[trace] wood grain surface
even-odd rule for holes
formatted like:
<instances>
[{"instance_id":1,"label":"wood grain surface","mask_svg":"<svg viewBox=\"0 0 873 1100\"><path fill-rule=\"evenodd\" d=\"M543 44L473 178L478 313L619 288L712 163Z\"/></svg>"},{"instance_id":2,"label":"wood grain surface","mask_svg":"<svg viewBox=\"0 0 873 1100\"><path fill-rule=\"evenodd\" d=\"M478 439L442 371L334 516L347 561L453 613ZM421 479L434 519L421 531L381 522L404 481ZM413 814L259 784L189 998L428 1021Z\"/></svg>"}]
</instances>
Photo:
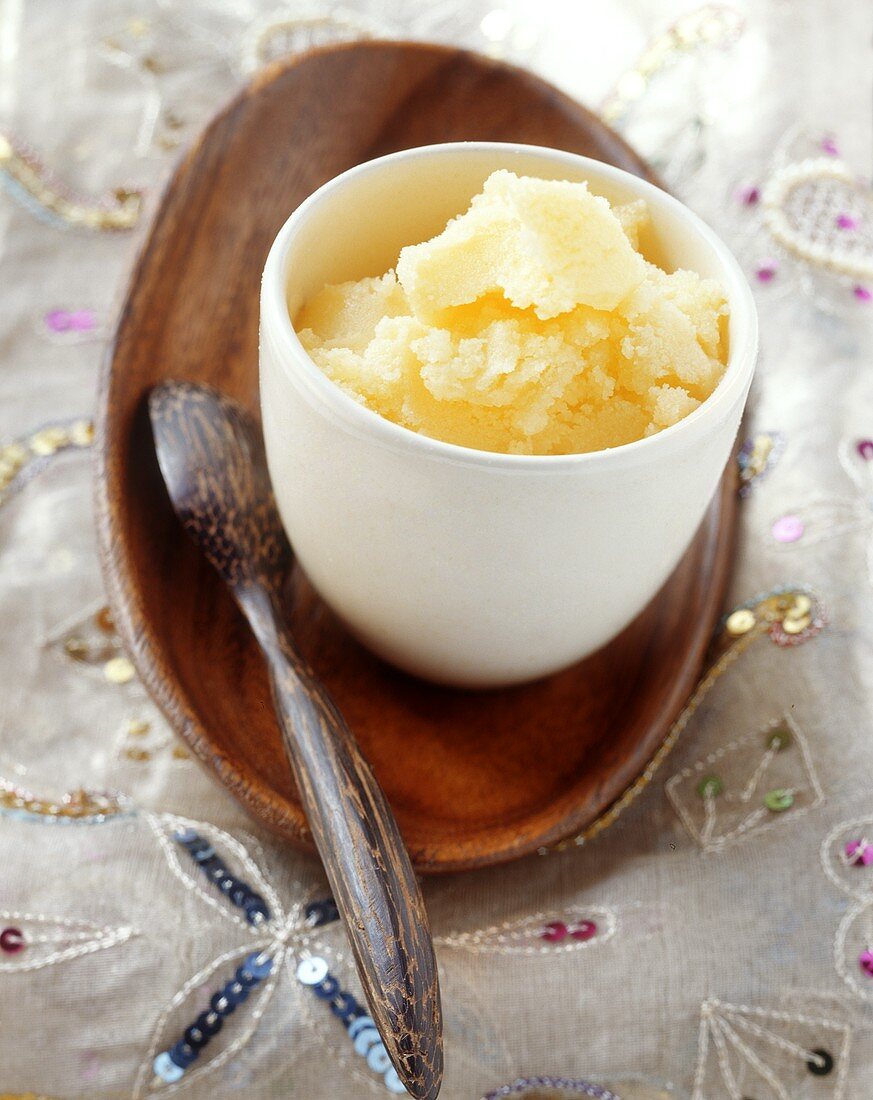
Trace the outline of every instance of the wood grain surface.
<instances>
[{"instance_id":1,"label":"wood grain surface","mask_svg":"<svg viewBox=\"0 0 873 1100\"><path fill-rule=\"evenodd\" d=\"M416 1100L435 1100L443 1078L442 1020L437 969L429 923L419 886L391 810L338 709L295 645L287 624L283 598L293 556L273 497L260 430L236 403L203 385L167 382L150 391L149 409L158 460L174 509L183 527L233 593L264 653L283 740L307 819L352 949L368 1007L401 1082Z\"/></svg>"},{"instance_id":2,"label":"wood grain surface","mask_svg":"<svg viewBox=\"0 0 873 1100\"><path fill-rule=\"evenodd\" d=\"M312 845L299 795L289 775L264 663L239 611L215 572L182 534L170 507L154 457L145 399L152 386L169 377L210 383L256 411L259 277L272 239L291 211L320 184L356 163L397 149L440 141L475 139L525 142L576 151L648 176L644 163L593 115L532 74L452 48L373 41L317 51L263 74L215 120L181 164L161 204L135 271L103 378L99 409L96 489L104 572L117 622L143 681L196 755L255 816L299 846ZM347 719L393 809L418 870L451 871L505 861L574 834L593 821L642 773L693 688L722 603L731 557L734 510L733 476L729 474L687 556L650 607L614 643L575 668L530 686L477 694L429 686L388 668L351 640L298 573L294 578L289 625L300 649Z\"/></svg>"}]
</instances>

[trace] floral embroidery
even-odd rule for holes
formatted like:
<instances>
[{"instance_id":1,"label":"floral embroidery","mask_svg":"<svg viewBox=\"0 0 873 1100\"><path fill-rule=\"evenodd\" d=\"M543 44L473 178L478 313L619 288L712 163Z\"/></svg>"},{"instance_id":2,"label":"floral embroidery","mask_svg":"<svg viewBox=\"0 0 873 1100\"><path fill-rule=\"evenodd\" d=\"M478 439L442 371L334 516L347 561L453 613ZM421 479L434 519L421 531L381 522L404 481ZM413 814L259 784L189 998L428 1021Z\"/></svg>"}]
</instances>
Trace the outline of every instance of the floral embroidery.
<instances>
[{"instance_id":1,"label":"floral embroidery","mask_svg":"<svg viewBox=\"0 0 873 1100\"><path fill-rule=\"evenodd\" d=\"M763 731L751 733L724 746L673 776L665 785L668 798L690 835L708 852L720 851L729 844L758 834L821 804L823 793L814 768L806 740L798 726L788 715L769 724Z\"/></svg>"},{"instance_id":2,"label":"floral embroidery","mask_svg":"<svg viewBox=\"0 0 873 1100\"><path fill-rule=\"evenodd\" d=\"M739 200L749 216L743 238L749 266L764 273L762 281L785 293L814 294L817 308L840 313L855 314L858 304L867 301L873 258L873 205L869 186L840 158L834 138L792 129L778 147L763 181L740 191ZM761 262L762 233L768 235L777 251L772 261ZM744 197L758 192L753 202Z\"/></svg>"},{"instance_id":3,"label":"floral embroidery","mask_svg":"<svg viewBox=\"0 0 873 1100\"><path fill-rule=\"evenodd\" d=\"M345 980L338 977L347 964L337 906L330 897L286 904L247 847L219 827L170 814L136 811L156 844L170 874L225 924L236 942L189 976L158 1014L131 1089L133 1100L168 1094L192 1084L223 1065L228 1072L245 1072L244 1064L227 1064L244 1051L276 998L282 996L281 1018L311 1021L314 1037L325 1041L320 1023L330 1021L331 1014L319 1015L312 991L303 989L304 977L309 972L309 985L319 984L327 1009L337 1002L335 1016L344 1010L352 1043L335 1047L331 1041L331 1058L340 1059L350 1072L371 1087L398 1091L370 1035L360 1039L365 1065L352 1050L359 1033L369 1027L353 973ZM434 937L437 949L477 953L483 955L562 957L568 952L596 947L614 938L620 922L615 910L599 905L577 904L471 930ZM0 913L0 962L15 970L74 957L121 943L138 933L132 928L102 928L84 921L35 917L15 912ZM640 910L636 925L644 937L661 927L650 906L631 907ZM221 996L235 1001L218 1028L209 1012L223 1006ZM634 929L634 913L622 914L622 926ZM312 982L311 970L323 966L326 976ZM48 824L56 818L35 813L26 816ZM350 1028L360 1018L353 1037Z\"/></svg>"},{"instance_id":4,"label":"floral embroidery","mask_svg":"<svg viewBox=\"0 0 873 1100\"><path fill-rule=\"evenodd\" d=\"M245 944L245 946L223 953L188 979L158 1018L146 1058L141 1064L134 1087L134 1100L159 1093L168 1094L194 1082L206 1073L218 1068L241 1050L251 1039L275 991L285 953L283 947L272 957L274 965L271 975L247 1003L244 1020L234 1019L234 1038L228 1042L218 1042L210 1046L211 1057L191 1072L177 1078L176 1082L168 1082L157 1075L157 1068L163 1060L158 1057L180 1039L191 1019L198 1015L199 1003L197 992L204 986L218 988L224 984L218 975L237 966L254 952L265 951L269 943Z\"/></svg>"},{"instance_id":5,"label":"floral embroidery","mask_svg":"<svg viewBox=\"0 0 873 1100\"><path fill-rule=\"evenodd\" d=\"M856 280L873 279L873 206L867 186L860 184L856 176L843 161L829 157L811 157L785 166L772 174L762 189L761 202L765 226L779 245L807 263Z\"/></svg>"},{"instance_id":6,"label":"floral embroidery","mask_svg":"<svg viewBox=\"0 0 873 1100\"><path fill-rule=\"evenodd\" d=\"M777 1100L793 1100L801 1087L813 1077L819 1084L815 1095L834 1100L843 1100L848 1069L852 1033L849 1025L829 1019L726 1003L710 998L701 1007L698 1058L691 1100L743 1100L765 1085Z\"/></svg>"},{"instance_id":7,"label":"floral embroidery","mask_svg":"<svg viewBox=\"0 0 873 1100\"><path fill-rule=\"evenodd\" d=\"M0 973L23 972L40 969L120 944L141 933L131 926L102 927L90 921L0 910Z\"/></svg>"},{"instance_id":8,"label":"floral embroidery","mask_svg":"<svg viewBox=\"0 0 873 1100\"><path fill-rule=\"evenodd\" d=\"M132 76L141 86L139 97L142 104L142 111L133 151L135 156L143 157L152 154L154 145L163 150L174 149L181 143L185 123L180 114L166 105L161 87L163 80L170 74L177 76L180 71L197 72L201 77L211 68L227 64L227 60L202 33L194 40L191 23L184 17L165 9L162 19L154 21L136 16L126 18L110 26L97 45L97 51L105 61Z\"/></svg>"},{"instance_id":9,"label":"floral embroidery","mask_svg":"<svg viewBox=\"0 0 873 1100\"><path fill-rule=\"evenodd\" d=\"M337 952L315 938L323 925L338 926L336 909L329 900L306 907L298 903L286 912L275 890L240 843L218 828L169 815L148 814L147 818L172 873L225 920L235 923L247 941L237 949L225 953L188 980L159 1018L133 1093L137 1100L154 1092L169 1093L223 1064L248 1043L280 983L288 990L288 971L297 972L310 958L325 964ZM512 955L547 955L588 948L612 938L618 926L614 912L602 906L576 906L560 912L542 913L474 931L434 937L435 946L466 951ZM184 1076L170 1082L154 1075L155 1059L173 1050L199 1012L194 991L207 984L217 996L234 969L252 958L261 961L270 960L270 972L219 1034L215 1035ZM233 890L241 884L262 903L259 920L250 922L238 904L233 904ZM569 935L554 942L544 939L543 933L558 925L566 927ZM220 867L210 874L211 860L220 852ZM198 837L190 851L185 838ZM583 934L574 938L571 929Z\"/></svg>"},{"instance_id":10,"label":"floral embroidery","mask_svg":"<svg viewBox=\"0 0 873 1100\"><path fill-rule=\"evenodd\" d=\"M225 920L236 924L243 939L240 946L223 953L188 979L157 1018L149 1047L135 1079L134 1100L147 1096L174 1092L222 1065L242 1050L253 1036L280 983L287 988L289 966L308 956L314 948L321 956L330 954L325 945L314 941L317 926L313 918L307 917L303 903L296 902L286 911L276 891L241 843L219 828L171 815L144 814L172 873L192 892ZM154 1068L159 1055L173 1049L202 1009L198 992L206 984L216 997L236 968L252 956L271 960L269 976L259 983L225 1028L214 1036L193 1068L175 1081L162 1080ZM250 923L239 908L227 903L219 884L212 883L186 852L183 860L176 834L194 831L221 855L222 868L236 881L243 882L264 904L265 918Z\"/></svg>"}]
</instances>

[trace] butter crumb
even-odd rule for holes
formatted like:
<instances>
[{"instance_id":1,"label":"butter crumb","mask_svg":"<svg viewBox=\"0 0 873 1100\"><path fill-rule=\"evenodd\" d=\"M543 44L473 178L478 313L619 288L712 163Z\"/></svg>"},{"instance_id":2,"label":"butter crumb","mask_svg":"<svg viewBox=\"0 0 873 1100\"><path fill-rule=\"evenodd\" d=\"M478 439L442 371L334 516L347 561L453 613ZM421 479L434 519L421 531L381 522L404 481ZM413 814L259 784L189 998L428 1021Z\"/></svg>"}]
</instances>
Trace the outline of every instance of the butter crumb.
<instances>
[{"instance_id":1,"label":"butter crumb","mask_svg":"<svg viewBox=\"0 0 873 1100\"><path fill-rule=\"evenodd\" d=\"M725 371L727 303L720 286L689 271L663 272L638 251L649 213L643 200L612 207L583 183L535 179L500 170L491 175L468 209L433 240L403 248L394 273L326 287L302 307L294 322L302 344L323 372L361 403L394 422L431 437L476 449L523 454L568 454L613 447L651 435L682 420L713 392Z\"/></svg>"}]
</instances>

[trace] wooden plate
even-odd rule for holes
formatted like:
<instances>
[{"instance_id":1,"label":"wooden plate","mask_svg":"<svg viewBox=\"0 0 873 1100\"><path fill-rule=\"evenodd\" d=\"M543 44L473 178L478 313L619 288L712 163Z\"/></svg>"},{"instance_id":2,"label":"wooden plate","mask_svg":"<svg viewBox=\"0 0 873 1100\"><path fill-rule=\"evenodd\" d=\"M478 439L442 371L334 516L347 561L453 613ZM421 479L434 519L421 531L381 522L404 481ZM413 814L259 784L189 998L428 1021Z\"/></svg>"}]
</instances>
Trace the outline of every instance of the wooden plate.
<instances>
[{"instance_id":1,"label":"wooden plate","mask_svg":"<svg viewBox=\"0 0 873 1100\"><path fill-rule=\"evenodd\" d=\"M153 385L166 378L207 381L256 410L259 275L273 237L292 210L321 183L358 162L404 147L463 139L505 140L546 145L583 153L648 177L644 163L591 113L529 73L463 51L430 45L381 42L352 44L312 53L262 75L215 120L182 163L165 195L138 263L101 385L97 494L104 568L116 621L144 683L195 753L254 815L298 845L311 846L273 714L265 671L255 644L220 580L182 533L170 509L153 454L144 398ZM490 693L453 692L416 681L383 665L353 642L298 575L291 617L301 647L338 701L393 805L414 861L425 872L481 867L518 856L576 833L591 823L642 773L695 684L721 604L729 566L734 513L733 479L729 475L685 559L651 606L612 645L569 671L529 686Z\"/></svg>"}]
</instances>

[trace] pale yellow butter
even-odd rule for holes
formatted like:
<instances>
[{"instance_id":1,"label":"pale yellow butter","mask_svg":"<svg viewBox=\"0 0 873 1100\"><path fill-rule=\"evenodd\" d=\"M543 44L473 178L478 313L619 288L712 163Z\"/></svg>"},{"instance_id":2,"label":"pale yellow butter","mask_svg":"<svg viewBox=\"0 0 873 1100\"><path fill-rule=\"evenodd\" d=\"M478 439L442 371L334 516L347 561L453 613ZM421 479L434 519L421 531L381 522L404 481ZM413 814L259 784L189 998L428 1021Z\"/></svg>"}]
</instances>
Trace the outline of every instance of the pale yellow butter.
<instances>
[{"instance_id":1,"label":"pale yellow butter","mask_svg":"<svg viewBox=\"0 0 873 1100\"><path fill-rule=\"evenodd\" d=\"M388 419L429 436L468 447L519 454L566 454L612 447L650 435L682 419L710 395L722 377L726 356L726 300L718 285L686 270L667 274L637 251L648 216L644 201L613 208L581 183L534 179L499 170L489 178L468 209L433 240L401 250L395 273L325 288L305 304L294 322L301 341L318 366L355 398Z\"/></svg>"}]
</instances>

